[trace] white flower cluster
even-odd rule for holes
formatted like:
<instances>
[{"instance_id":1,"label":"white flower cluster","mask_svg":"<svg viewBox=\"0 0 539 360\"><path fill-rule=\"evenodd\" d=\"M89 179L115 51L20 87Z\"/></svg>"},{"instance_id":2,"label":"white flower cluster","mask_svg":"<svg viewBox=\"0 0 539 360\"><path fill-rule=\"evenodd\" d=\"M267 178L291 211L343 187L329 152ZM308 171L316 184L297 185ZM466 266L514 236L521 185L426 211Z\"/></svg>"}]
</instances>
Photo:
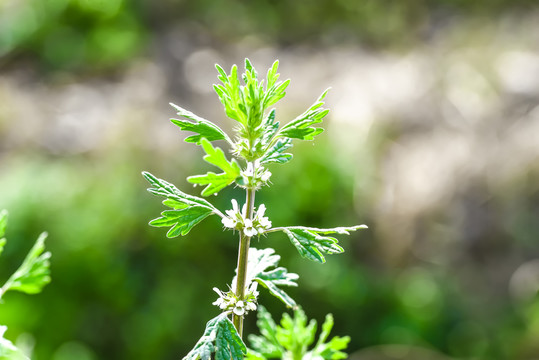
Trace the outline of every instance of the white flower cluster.
<instances>
[{"instance_id":1,"label":"white flower cluster","mask_svg":"<svg viewBox=\"0 0 539 360\"><path fill-rule=\"evenodd\" d=\"M258 161L253 164L251 162L247 164L247 168L241 172L243 179L243 183L255 188L259 188L268 182L271 176L271 172L262 166L261 167Z\"/></svg>"},{"instance_id":2,"label":"white flower cluster","mask_svg":"<svg viewBox=\"0 0 539 360\"><path fill-rule=\"evenodd\" d=\"M231 311L236 315L241 316L245 315L248 311L252 311L256 310L257 306L257 298L260 293L256 290L258 283L254 281L250 286L248 292L243 300L239 300L236 296L233 291L228 291L227 293L223 293L222 291L215 287L213 289L219 296L219 298L211 304L218 306L222 310L227 310Z\"/></svg>"},{"instance_id":3,"label":"white flower cluster","mask_svg":"<svg viewBox=\"0 0 539 360\"><path fill-rule=\"evenodd\" d=\"M246 209L246 204L242 207L242 211L240 213L238 204L236 200L232 199L233 210L226 210L227 217L223 218L222 222L225 227L232 229L243 230L244 234L250 237L264 233L264 231L270 229L272 225L271 221L266 217L264 216L266 208L264 204L260 204L252 220L247 218Z\"/></svg>"}]
</instances>

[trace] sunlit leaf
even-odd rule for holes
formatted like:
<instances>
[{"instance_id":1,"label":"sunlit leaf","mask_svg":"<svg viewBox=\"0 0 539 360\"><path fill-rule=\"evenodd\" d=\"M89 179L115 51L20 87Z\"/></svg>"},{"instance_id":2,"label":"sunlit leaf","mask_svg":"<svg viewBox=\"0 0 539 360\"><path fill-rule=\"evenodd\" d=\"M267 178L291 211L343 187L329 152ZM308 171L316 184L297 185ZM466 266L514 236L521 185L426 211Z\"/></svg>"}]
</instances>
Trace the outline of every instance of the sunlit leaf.
<instances>
[{"instance_id":1,"label":"sunlit leaf","mask_svg":"<svg viewBox=\"0 0 539 360\"><path fill-rule=\"evenodd\" d=\"M185 360L207 360L211 359L222 360L243 360L247 350L246 347L231 321L228 318L226 313L223 313L218 316L208 321L203 335L196 344L194 348L182 359Z\"/></svg>"},{"instance_id":2,"label":"sunlit leaf","mask_svg":"<svg viewBox=\"0 0 539 360\"><path fill-rule=\"evenodd\" d=\"M50 277L49 260L51 256L51 252L44 252L45 246L46 233L42 233L38 238L35 244L29 252L21 265L16 271L8 280L2 288L2 294L10 290L14 290L30 294L34 294L40 292L44 286L50 282Z\"/></svg>"},{"instance_id":3,"label":"sunlit leaf","mask_svg":"<svg viewBox=\"0 0 539 360\"><path fill-rule=\"evenodd\" d=\"M285 138L283 139L279 139L266 153L260 160L261 164L276 163L283 164L291 160L293 156L289 153L283 152L292 146L292 140L289 138Z\"/></svg>"},{"instance_id":4,"label":"sunlit leaf","mask_svg":"<svg viewBox=\"0 0 539 360\"><path fill-rule=\"evenodd\" d=\"M156 195L165 197L163 204L173 209L161 212L161 217L152 220L149 224L156 227L171 227L167 233L167 237L171 238L181 235L186 235L192 228L211 214L222 214L212 205L205 199L183 193L173 185L147 172L142 172L143 176L149 181L152 187L147 190Z\"/></svg>"},{"instance_id":5,"label":"sunlit leaf","mask_svg":"<svg viewBox=\"0 0 539 360\"><path fill-rule=\"evenodd\" d=\"M267 289L271 294L279 299L289 307L295 307L296 303L285 291L280 288L282 286L288 286L297 287L296 280L300 277L294 273L288 273L284 267L277 267L280 260L280 256L275 254L275 250L270 248L260 250L255 248L250 248L248 257L247 280L247 284L256 281ZM236 283L234 278L233 284Z\"/></svg>"},{"instance_id":6,"label":"sunlit leaf","mask_svg":"<svg viewBox=\"0 0 539 360\"><path fill-rule=\"evenodd\" d=\"M322 327L322 331L316 344L312 350L307 349L315 341L317 324L315 320L308 321L307 317L301 308L296 309L293 317L285 313L279 325L274 322L271 316L263 306L259 306L257 325L259 328L261 335L249 335L249 340L251 347L247 353L247 359L253 360L270 359L290 359L294 358L303 359L343 359L347 357L346 353L339 351L346 348L350 338L348 337L333 337L327 344L326 341L333 325L333 318L331 314L328 314Z\"/></svg>"},{"instance_id":7,"label":"sunlit leaf","mask_svg":"<svg viewBox=\"0 0 539 360\"><path fill-rule=\"evenodd\" d=\"M302 257L321 263L325 263L325 258L322 254L332 254L345 252L343 248L337 244L339 242L334 237L324 236L322 235L333 234L345 234L349 235L349 231L355 231L362 228L368 228L364 225L357 225L359 226L347 227L340 227L328 229L323 229L304 227L299 226L293 227L286 227L282 229L296 248Z\"/></svg>"},{"instance_id":8,"label":"sunlit leaf","mask_svg":"<svg viewBox=\"0 0 539 360\"><path fill-rule=\"evenodd\" d=\"M175 204L174 207L182 205L178 204L184 204L188 206L200 206L208 208L217 213L219 212L214 206L205 199L183 193L172 184L162 179L156 177L150 173L145 171L141 173L152 186L153 187L147 189L150 193L167 198L163 203L168 206L168 204Z\"/></svg>"},{"instance_id":9,"label":"sunlit leaf","mask_svg":"<svg viewBox=\"0 0 539 360\"><path fill-rule=\"evenodd\" d=\"M315 136L323 132L323 128L319 128L312 126L318 123L321 123L324 117L328 114L329 110L321 108L324 103L323 99L324 99L329 89L323 93L311 107L292 121L281 128L277 136L283 136L289 138L304 140L314 140Z\"/></svg>"},{"instance_id":10,"label":"sunlit leaf","mask_svg":"<svg viewBox=\"0 0 539 360\"><path fill-rule=\"evenodd\" d=\"M350 340L350 336L340 337L336 336L331 339L328 343L324 342L326 341L333 326L334 322L332 314L327 314L324 322L322 326L322 331L316 344L315 348L311 350L312 358L335 359L347 359L347 354L339 350L346 349Z\"/></svg>"},{"instance_id":11,"label":"sunlit leaf","mask_svg":"<svg viewBox=\"0 0 539 360\"><path fill-rule=\"evenodd\" d=\"M257 325L262 336L251 334L248 337L251 346L254 350L249 349L247 359L254 359L281 358L287 350L279 343L277 336L277 326L270 313L266 310L264 306L259 305L257 315Z\"/></svg>"},{"instance_id":12,"label":"sunlit leaf","mask_svg":"<svg viewBox=\"0 0 539 360\"><path fill-rule=\"evenodd\" d=\"M241 169L236 161L233 158L232 161L228 161L223 151L217 147L213 147L211 143L206 139L202 139L201 144L207 155L204 156L204 160L213 165L223 170L223 173L217 174L210 172L204 175L190 176L187 180L192 183L202 185L206 185L206 188L200 193L204 196L207 196L218 193L222 189L231 184L240 176Z\"/></svg>"},{"instance_id":13,"label":"sunlit leaf","mask_svg":"<svg viewBox=\"0 0 539 360\"><path fill-rule=\"evenodd\" d=\"M197 134L185 138L185 142L195 143L200 145L203 138L207 139L208 141L225 140L232 144L230 139L225 132L212 122L196 115L191 112L180 107L172 103L169 104L177 110L178 115L193 121L175 119L171 119L171 122L178 126L181 130L194 132Z\"/></svg>"},{"instance_id":14,"label":"sunlit leaf","mask_svg":"<svg viewBox=\"0 0 539 360\"><path fill-rule=\"evenodd\" d=\"M196 225L208 216L212 214L211 210L207 208L199 206L190 206L190 207L178 210L166 210L161 213L162 216L149 222L150 225L157 227L171 227L167 233L167 237L172 238L180 235L184 236Z\"/></svg>"}]
</instances>

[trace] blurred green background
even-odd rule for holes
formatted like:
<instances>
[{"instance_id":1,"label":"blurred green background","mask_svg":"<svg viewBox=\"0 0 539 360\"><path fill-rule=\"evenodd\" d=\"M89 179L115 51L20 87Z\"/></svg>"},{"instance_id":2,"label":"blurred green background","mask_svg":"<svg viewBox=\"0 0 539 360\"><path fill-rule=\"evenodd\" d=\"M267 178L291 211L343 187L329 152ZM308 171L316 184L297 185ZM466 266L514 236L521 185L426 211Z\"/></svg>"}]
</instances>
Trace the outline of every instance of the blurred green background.
<instances>
[{"instance_id":1,"label":"blurred green background","mask_svg":"<svg viewBox=\"0 0 539 360\"><path fill-rule=\"evenodd\" d=\"M275 234L253 245L275 247L282 256L281 264L300 275L300 287L289 292L320 323L327 312L335 314L335 335L351 335L350 358L363 360L500 359L528 360L539 358L539 48L539 7L536 0L423 0L200 1L56 0L0 0L0 208L9 209L8 243L0 262L0 277L7 279L41 231L49 231L48 247L52 252L52 281L39 296L9 293L0 307L0 323L9 327L6 337L31 350L34 360L177 359L185 355L202 333L206 321L216 315L214 286L224 289L233 275L238 241L215 219L210 218L184 238L165 239L165 230L147 226L163 207L149 192L140 172L145 169L197 195L184 178L210 168L201 161L201 150L182 141L185 136L167 120L175 115L167 102L176 103L229 129L234 125L226 119L210 85L216 82L215 62L227 68L249 56L261 74L276 58L280 59L282 78L292 78L287 97L278 106L277 118L285 123L307 108L327 86L333 87L326 105L332 110L325 125L327 131L314 143L296 144L291 164L271 167L273 185L258 194L274 224L326 227L364 223L370 227L341 240L346 252L321 265L302 260L285 237ZM243 196L239 189L228 189L212 200L220 209L229 209L231 197ZM265 294L261 300L278 319L285 307ZM246 332L255 332L254 316L249 316Z\"/></svg>"}]
</instances>

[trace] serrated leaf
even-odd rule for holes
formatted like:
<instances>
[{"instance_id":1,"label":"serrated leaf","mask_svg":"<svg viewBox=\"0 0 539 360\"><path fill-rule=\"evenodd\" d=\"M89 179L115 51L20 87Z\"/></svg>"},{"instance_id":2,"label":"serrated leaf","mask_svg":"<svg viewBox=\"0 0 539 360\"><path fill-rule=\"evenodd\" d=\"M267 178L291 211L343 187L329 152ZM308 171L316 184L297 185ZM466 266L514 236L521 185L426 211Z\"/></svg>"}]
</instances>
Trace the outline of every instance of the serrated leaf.
<instances>
[{"instance_id":1,"label":"serrated leaf","mask_svg":"<svg viewBox=\"0 0 539 360\"><path fill-rule=\"evenodd\" d=\"M185 120L171 119L172 123L178 126L181 130L194 132L198 135L192 135L184 139L184 141L200 145L202 139L204 138L210 141L221 140L225 140L232 143L227 134L214 123L198 116L189 111L182 108L172 103L169 104L177 110L178 115L179 115L194 122Z\"/></svg>"},{"instance_id":2,"label":"serrated leaf","mask_svg":"<svg viewBox=\"0 0 539 360\"><path fill-rule=\"evenodd\" d=\"M270 248L260 250L255 248L250 248L248 256L247 277L246 282L247 288L252 281L256 281L267 289L274 296L281 300L287 307L297 307L296 302L284 291L279 286L288 286L297 287L296 280L300 277L297 274L288 272L284 267L277 267L280 260L280 256L275 254L275 250ZM236 284L236 278L232 283Z\"/></svg>"},{"instance_id":3,"label":"serrated leaf","mask_svg":"<svg viewBox=\"0 0 539 360\"><path fill-rule=\"evenodd\" d=\"M253 351L253 359L266 358L281 358L286 351L284 347L279 342L277 339L276 332L277 326L271 315L264 306L259 305L257 315L257 325L261 334L261 336L250 334L248 338L251 345L256 351ZM248 355L252 350L248 349Z\"/></svg>"},{"instance_id":4,"label":"serrated leaf","mask_svg":"<svg viewBox=\"0 0 539 360\"><path fill-rule=\"evenodd\" d=\"M323 121L321 120L328 114L329 110L320 108L324 103L323 99L324 99L329 89L323 93L311 107L292 121L284 126L279 132L278 136L283 136L289 138L304 140L314 140L315 136L323 132L323 129L312 126Z\"/></svg>"},{"instance_id":5,"label":"serrated leaf","mask_svg":"<svg viewBox=\"0 0 539 360\"><path fill-rule=\"evenodd\" d=\"M225 188L233 182L235 181L236 177L232 178L229 174L224 173L216 174L212 172L209 172L204 175L189 176L187 180L191 183L199 185L206 186L201 194L204 196L208 196L213 194L217 194L219 191Z\"/></svg>"},{"instance_id":6,"label":"serrated leaf","mask_svg":"<svg viewBox=\"0 0 539 360\"><path fill-rule=\"evenodd\" d=\"M157 178L152 174L145 171L141 173L152 186L153 187L147 189L150 193L167 198L167 200L172 201L190 206L201 206L210 209L219 215L219 211L210 203L205 199L190 195L184 193L178 189L172 184L162 179Z\"/></svg>"},{"instance_id":7,"label":"serrated leaf","mask_svg":"<svg viewBox=\"0 0 539 360\"><path fill-rule=\"evenodd\" d=\"M331 314L327 314L325 320L324 324L322 326L322 331L315 347L310 353L312 358L335 359L343 359L347 358L347 354L341 351L346 348L351 338L347 336L341 337L336 336L331 339L329 343L325 343L334 324L333 317Z\"/></svg>"},{"instance_id":8,"label":"serrated leaf","mask_svg":"<svg viewBox=\"0 0 539 360\"><path fill-rule=\"evenodd\" d=\"M202 139L201 144L207 155L204 156L204 160L213 165L214 165L224 171L222 174L216 174L212 172L208 172L207 174L188 177L187 180L192 183L196 184L207 185L205 189L200 193L204 196L207 196L218 193L222 189L231 184L240 176L241 170L239 166L235 160L228 161L223 151L217 147L213 147L211 143L206 139Z\"/></svg>"},{"instance_id":9,"label":"serrated leaf","mask_svg":"<svg viewBox=\"0 0 539 360\"><path fill-rule=\"evenodd\" d=\"M212 214L211 209L199 206L192 206L178 210L166 210L161 213L162 216L149 222L150 225L157 227L167 227L171 226L170 230L167 233L167 237L170 238L176 237L180 235L184 236L196 225L207 217Z\"/></svg>"},{"instance_id":10,"label":"serrated leaf","mask_svg":"<svg viewBox=\"0 0 539 360\"><path fill-rule=\"evenodd\" d=\"M181 235L185 235L196 225L211 214L218 214L222 216L221 212L212 205L207 200L186 194L182 192L173 185L147 172L142 172L143 176L148 180L153 187L148 189L149 192L166 198L163 202L163 204L173 209L161 212L162 216L151 221L150 225L158 227L171 227L167 233L167 237L171 238Z\"/></svg>"},{"instance_id":11,"label":"serrated leaf","mask_svg":"<svg viewBox=\"0 0 539 360\"><path fill-rule=\"evenodd\" d=\"M31 360L26 356L9 340L4 338L4 334L7 329L7 326L0 326L0 360Z\"/></svg>"},{"instance_id":12,"label":"serrated leaf","mask_svg":"<svg viewBox=\"0 0 539 360\"><path fill-rule=\"evenodd\" d=\"M279 126L279 122L275 122L276 113L276 109L272 109L268 114L264 122L264 131L261 137L260 141L263 147L270 143L270 140L274 137L278 130Z\"/></svg>"},{"instance_id":13,"label":"serrated leaf","mask_svg":"<svg viewBox=\"0 0 539 360\"><path fill-rule=\"evenodd\" d=\"M343 248L337 244L339 242L335 238L323 235L338 233L336 234L345 234L349 235L349 231L355 231L362 228L367 228L366 224L350 227L340 227L328 229L323 229L304 227L286 227L282 229L289 238L292 243L297 249L301 256L310 260L322 263L326 262L323 254L332 254L345 252Z\"/></svg>"},{"instance_id":14,"label":"serrated leaf","mask_svg":"<svg viewBox=\"0 0 539 360\"><path fill-rule=\"evenodd\" d=\"M251 347L248 351L248 355L247 359L272 359L276 358L285 359L299 358L306 359L343 359L348 356L339 350L345 349L350 339L349 337L333 337L330 342L325 343L333 324L332 314L328 314L322 328L322 332L314 348L309 351L308 346L313 343L315 338L317 325L315 320L308 321L304 312L299 308L295 310L293 319L290 315L284 313L280 325L276 325L271 316L264 307L260 306L259 307L257 324L260 330L261 336L251 335L249 337Z\"/></svg>"},{"instance_id":15,"label":"serrated leaf","mask_svg":"<svg viewBox=\"0 0 539 360\"><path fill-rule=\"evenodd\" d=\"M45 248L44 242L47 236L47 233L42 233L38 238L35 244L29 252L21 265L13 275L8 280L1 290L1 294L2 294L10 290L14 290L30 294L39 293L45 285L50 282L50 277L49 260L51 256L51 252L44 252Z\"/></svg>"},{"instance_id":16,"label":"serrated leaf","mask_svg":"<svg viewBox=\"0 0 539 360\"><path fill-rule=\"evenodd\" d=\"M194 348L182 359L185 360L207 360L212 359L213 353L216 360L242 360L247 351L246 347L231 321L228 318L226 313L223 313L218 316L208 321L203 335L196 344Z\"/></svg>"},{"instance_id":17,"label":"serrated leaf","mask_svg":"<svg viewBox=\"0 0 539 360\"><path fill-rule=\"evenodd\" d=\"M292 159L293 155L289 153L285 153L283 152L292 146L292 141L289 137L284 139L279 139L266 153L260 160L261 164L277 163L282 164L286 163Z\"/></svg>"}]
</instances>

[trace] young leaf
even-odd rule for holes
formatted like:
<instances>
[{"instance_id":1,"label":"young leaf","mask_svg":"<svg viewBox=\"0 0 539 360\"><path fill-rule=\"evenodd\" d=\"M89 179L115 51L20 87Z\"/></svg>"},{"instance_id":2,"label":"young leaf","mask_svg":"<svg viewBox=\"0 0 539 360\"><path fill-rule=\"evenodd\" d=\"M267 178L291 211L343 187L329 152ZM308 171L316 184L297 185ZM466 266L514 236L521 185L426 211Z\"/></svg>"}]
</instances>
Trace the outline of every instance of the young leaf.
<instances>
[{"instance_id":1,"label":"young leaf","mask_svg":"<svg viewBox=\"0 0 539 360\"><path fill-rule=\"evenodd\" d=\"M224 217L219 211L219 210L206 200L201 198L184 193L178 189L172 184L162 179L156 177L150 173L145 171L141 173L152 186L152 188L146 189L152 194L164 197L167 199L162 202L169 207L169 204L184 204L188 206L201 206L210 209L217 214L219 214Z\"/></svg>"},{"instance_id":2,"label":"young leaf","mask_svg":"<svg viewBox=\"0 0 539 360\"><path fill-rule=\"evenodd\" d=\"M292 141L289 137L284 139L279 139L266 153L260 160L261 164L278 163L283 164L291 160L293 156L289 153L285 153L283 152L292 146Z\"/></svg>"},{"instance_id":3,"label":"young leaf","mask_svg":"<svg viewBox=\"0 0 539 360\"><path fill-rule=\"evenodd\" d=\"M327 314L325 320L324 324L322 326L322 332L320 335L315 348L310 351L311 358L336 359L347 359L347 354L341 351L346 348L350 340L350 336L340 337L336 336L331 339L329 343L325 343L333 326L334 322L332 314Z\"/></svg>"},{"instance_id":4,"label":"young leaf","mask_svg":"<svg viewBox=\"0 0 539 360\"><path fill-rule=\"evenodd\" d=\"M247 359L253 359L280 358L285 354L286 350L279 342L277 338L277 326L270 313L261 305L258 306L257 320L256 323L262 336L252 335L247 336L252 346L256 351L249 349L248 348Z\"/></svg>"},{"instance_id":5,"label":"young leaf","mask_svg":"<svg viewBox=\"0 0 539 360\"><path fill-rule=\"evenodd\" d=\"M322 119L328 114L329 110L320 108L324 103L323 99L324 99L329 89L323 93L311 107L302 114L292 121L284 126L280 131L277 136L283 136L289 138L304 140L314 140L315 136L323 132L322 128L313 127L313 125L322 122Z\"/></svg>"},{"instance_id":6,"label":"young leaf","mask_svg":"<svg viewBox=\"0 0 539 360\"><path fill-rule=\"evenodd\" d=\"M186 138L184 141L200 145L203 138L204 138L210 141L221 140L225 140L232 144L232 142L226 133L222 130L214 123L198 116L189 111L182 108L172 103L169 104L177 110L177 114L185 118L194 121L192 122L185 120L171 119L171 122L178 126L181 130L194 132L198 135L193 135Z\"/></svg>"},{"instance_id":7,"label":"young leaf","mask_svg":"<svg viewBox=\"0 0 539 360\"><path fill-rule=\"evenodd\" d=\"M214 148L208 140L202 138L201 143L207 155L204 156L204 160L211 164L216 166L225 172L220 174L216 174L212 172L208 172L207 174L188 177L187 180L193 184L207 185L205 189L201 192L203 196L207 196L218 193L222 189L231 184L240 176L241 170L235 159L229 162L226 158L223 151L219 148Z\"/></svg>"},{"instance_id":8,"label":"young leaf","mask_svg":"<svg viewBox=\"0 0 539 360\"><path fill-rule=\"evenodd\" d=\"M246 347L231 321L227 318L227 313L223 313L218 316L208 321L203 335L196 344L194 348L182 359L185 360L209 360L213 358L216 360L243 360L247 350ZM214 357L211 356L214 352Z\"/></svg>"},{"instance_id":9,"label":"young leaf","mask_svg":"<svg viewBox=\"0 0 539 360\"><path fill-rule=\"evenodd\" d=\"M329 254L340 253L345 252L343 248L337 244L337 239L324 235L337 233L338 234L345 234L349 235L349 231L355 231L362 228L367 228L366 224L350 227L340 227L329 229L323 229L303 227L299 226L293 227L287 227L280 229L285 232L302 257L321 263L325 263L325 259L322 253Z\"/></svg>"},{"instance_id":10,"label":"young leaf","mask_svg":"<svg viewBox=\"0 0 539 360\"><path fill-rule=\"evenodd\" d=\"M297 287L296 281L299 277L296 273L288 273L284 267L277 267L280 257L279 255L276 255L274 249L268 248L261 250L254 248L250 248L248 258L247 279L246 283L249 285L252 281L256 281L267 289L271 294L279 299L289 307L297 307L296 302L279 287L282 286L290 286ZM233 279L233 285L237 281ZM274 269L267 270L274 267Z\"/></svg>"},{"instance_id":11,"label":"young leaf","mask_svg":"<svg viewBox=\"0 0 539 360\"><path fill-rule=\"evenodd\" d=\"M31 360L23 354L10 340L4 338L4 334L7 329L6 326L0 326L0 360Z\"/></svg>"},{"instance_id":12,"label":"young leaf","mask_svg":"<svg viewBox=\"0 0 539 360\"><path fill-rule=\"evenodd\" d=\"M222 213L207 201L204 199L189 195L182 192L173 185L147 172L142 172L143 176L148 180L153 187L148 189L149 192L166 198L163 202L163 204L173 209L161 212L161 217L152 220L149 224L156 227L171 227L166 236L170 238L182 235L186 235L192 228L211 214L217 214L224 217Z\"/></svg>"},{"instance_id":13,"label":"young leaf","mask_svg":"<svg viewBox=\"0 0 539 360\"><path fill-rule=\"evenodd\" d=\"M300 309L295 309L293 318L286 314L283 315L280 325L276 325L271 316L264 307L260 306L259 307L257 324L262 336L250 335L249 339L252 349L248 349L247 356L248 360L283 359L343 359L348 356L339 350L345 349L350 339L349 337L333 337L330 342L326 343L325 342L333 325L333 318L329 313L322 327L322 332L314 348L309 351L308 346L314 342L316 331L316 321L312 320L308 322L304 312Z\"/></svg>"},{"instance_id":14,"label":"young leaf","mask_svg":"<svg viewBox=\"0 0 539 360\"><path fill-rule=\"evenodd\" d=\"M47 233L42 233L39 237L21 265L13 275L7 281L0 291L0 294L3 294L9 290L15 290L26 293L31 294L39 293L45 285L50 282L49 260L51 256L51 252L44 252L45 248L44 242L47 236Z\"/></svg>"}]
</instances>

